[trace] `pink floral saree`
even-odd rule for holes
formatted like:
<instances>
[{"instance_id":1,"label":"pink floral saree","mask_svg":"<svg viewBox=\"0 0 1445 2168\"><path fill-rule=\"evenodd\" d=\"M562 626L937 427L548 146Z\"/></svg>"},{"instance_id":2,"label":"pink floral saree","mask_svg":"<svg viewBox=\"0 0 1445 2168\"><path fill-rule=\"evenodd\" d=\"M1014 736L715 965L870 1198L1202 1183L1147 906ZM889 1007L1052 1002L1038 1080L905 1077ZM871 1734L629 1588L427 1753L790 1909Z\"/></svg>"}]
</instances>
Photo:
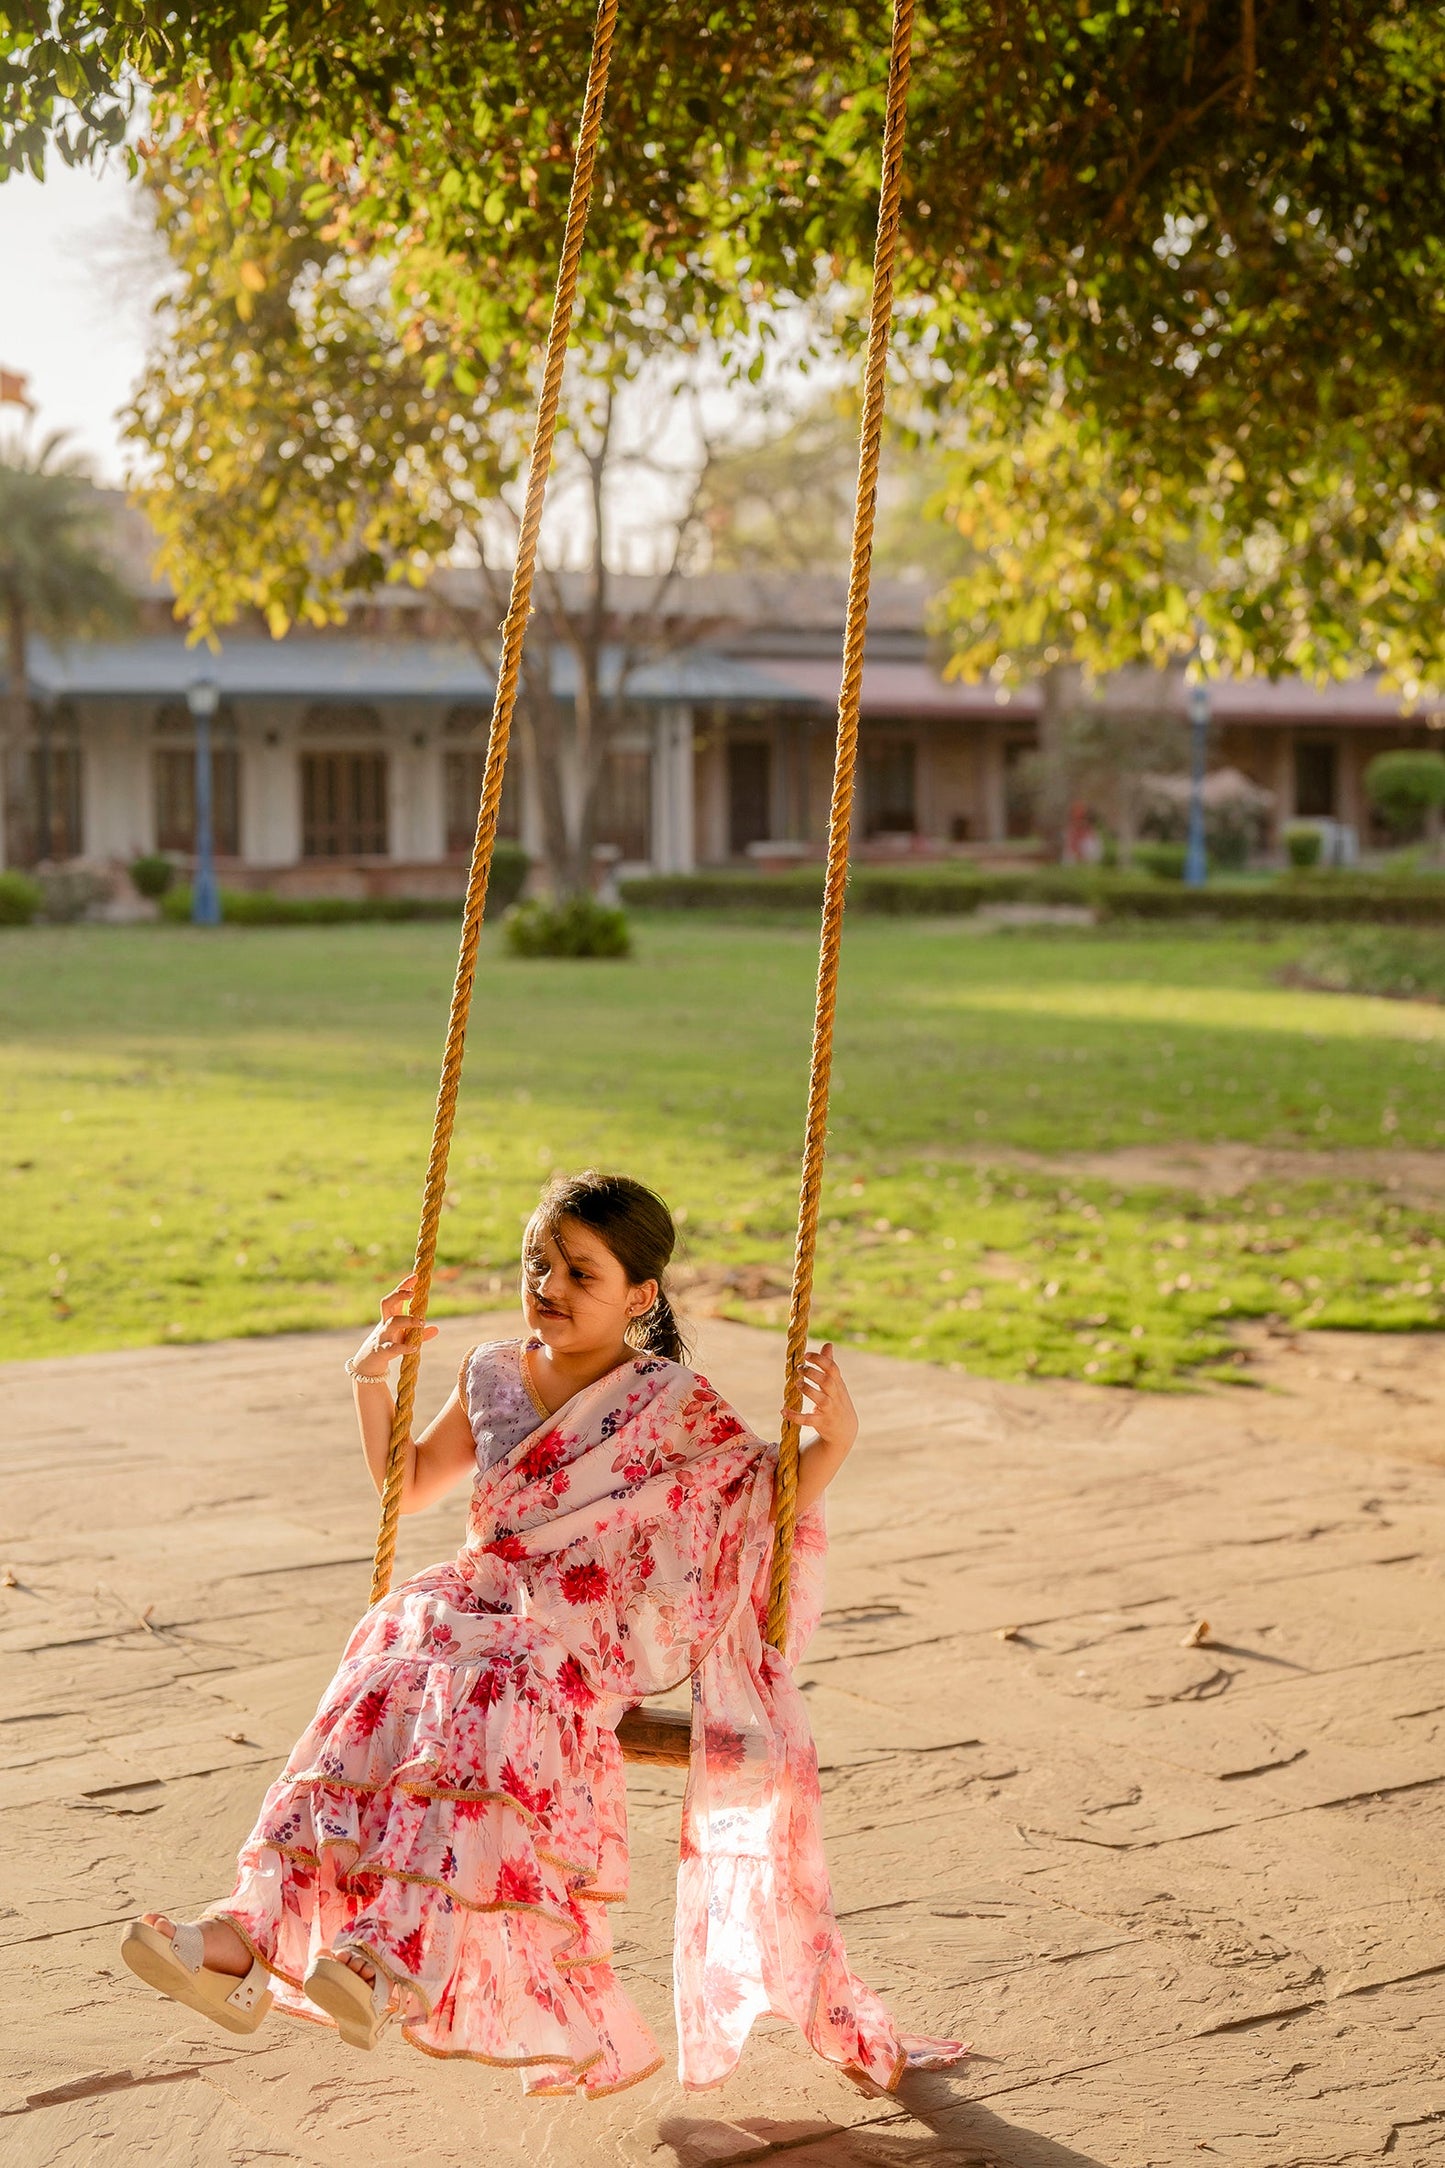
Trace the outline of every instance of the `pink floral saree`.
<instances>
[{"instance_id":1,"label":"pink floral saree","mask_svg":"<svg viewBox=\"0 0 1445 2168\"><path fill-rule=\"evenodd\" d=\"M662 2062L656 2043L612 1970L608 1906L626 1897L628 1861L623 1767L614 1729L625 1708L692 1676L695 1713L678 1882L675 1969L680 2078L691 2089L726 2080L759 2013L790 2017L821 2057L888 2089L910 2064L938 2066L962 2055L958 2044L899 2035L879 1999L850 1973L833 1911L822 1843L816 1753L790 1666L817 1622L825 1544L820 1510L799 1524L788 1657L764 1644L774 1454L696 1373L643 1356L588 1387L476 1480L463 1551L396 1588L361 1619L315 1719L266 1797L224 1912L272 1972L279 2007L325 2023L300 1986L319 1948L358 1947L402 1992L404 2038L425 2052L520 2068L529 2093L609 2093L651 2074Z\"/></svg>"}]
</instances>

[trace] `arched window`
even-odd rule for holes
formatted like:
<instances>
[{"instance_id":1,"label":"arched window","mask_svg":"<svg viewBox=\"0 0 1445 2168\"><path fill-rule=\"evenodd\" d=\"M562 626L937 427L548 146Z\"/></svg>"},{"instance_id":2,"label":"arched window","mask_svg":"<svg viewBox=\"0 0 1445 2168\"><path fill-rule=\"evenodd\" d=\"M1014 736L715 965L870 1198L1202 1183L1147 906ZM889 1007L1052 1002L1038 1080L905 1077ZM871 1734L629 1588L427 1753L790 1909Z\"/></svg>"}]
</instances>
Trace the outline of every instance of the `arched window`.
<instances>
[{"instance_id":1,"label":"arched window","mask_svg":"<svg viewBox=\"0 0 1445 2168\"><path fill-rule=\"evenodd\" d=\"M83 848L82 771L78 713L71 702L64 700L53 703L41 703L32 709L34 736L30 754L30 829L24 854L27 862L60 861L79 856Z\"/></svg>"},{"instance_id":2,"label":"arched window","mask_svg":"<svg viewBox=\"0 0 1445 2168\"><path fill-rule=\"evenodd\" d=\"M309 706L301 721L302 852L304 858L383 857L389 854L388 787L389 760L383 751L369 749L385 732L380 711L366 702L322 701ZM304 741L327 741L328 750L304 750Z\"/></svg>"}]
</instances>

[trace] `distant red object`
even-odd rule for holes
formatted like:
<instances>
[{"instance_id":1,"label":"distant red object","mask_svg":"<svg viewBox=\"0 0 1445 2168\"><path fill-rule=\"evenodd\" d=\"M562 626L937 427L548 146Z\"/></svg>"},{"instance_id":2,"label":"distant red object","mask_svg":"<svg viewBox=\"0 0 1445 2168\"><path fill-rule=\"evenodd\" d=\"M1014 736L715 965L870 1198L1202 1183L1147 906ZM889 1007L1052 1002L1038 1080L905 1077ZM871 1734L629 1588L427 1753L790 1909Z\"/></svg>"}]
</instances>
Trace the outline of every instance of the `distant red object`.
<instances>
[{"instance_id":1,"label":"distant red object","mask_svg":"<svg viewBox=\"0 0 1445 2168\"><path fill-rule=\"evenodd\" d=\"M34 403L28 395L28 375L0 368L0 404L15 404L29 411L34 411Z\"/></svg>"}]
</instances>

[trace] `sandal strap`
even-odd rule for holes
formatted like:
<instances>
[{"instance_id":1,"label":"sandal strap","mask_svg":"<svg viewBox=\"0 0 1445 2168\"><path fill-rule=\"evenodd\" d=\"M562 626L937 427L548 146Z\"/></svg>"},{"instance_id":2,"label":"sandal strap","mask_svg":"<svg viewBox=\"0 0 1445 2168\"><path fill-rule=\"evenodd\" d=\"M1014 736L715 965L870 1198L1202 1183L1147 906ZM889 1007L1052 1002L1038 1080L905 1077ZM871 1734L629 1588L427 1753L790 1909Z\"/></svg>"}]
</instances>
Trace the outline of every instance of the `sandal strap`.
<instances>
[{"instance_id":1,"label":"sandal strap","mask_svg":"<svg viewBox=\"0 0 1445 2168\"><path fill-rule=\"evenodd\" d=\"M377 1963L372 1953L360 1944L343 1944L334 1947L332 1954L343 1963L349 1957L359 1958L371 1967L374 1976L369 1988L373 2012L378 2019L384 2021L392 2012L393 1983ZM361 1979L362 1986L369 1985Z\"/></svg>"},{"instance_id":2,"label":"sandal strap","mask_svg":"<svg viewBox=\"0 0 1445 2168\"><path fill-rule=\"evenodd\" d=\"M198 1973L204 1968L204 1936L201 1924L192 1922L179 1922L174 1924L172 1940L172 1949L178 1962L189 1972Z\"/></svg>"},{"instance_id":3,"label":"sandal strap","mask_svg":"<svg viewBox=\"0 0 1445 2168\"><path fill-rule=\"evenodd\" d=\"M269 1975L266 1967L257 1958L246 1975L226 1998L227 2004L244 2013L249 2013L268 1990Z\"/></svg>"}]
</instances>

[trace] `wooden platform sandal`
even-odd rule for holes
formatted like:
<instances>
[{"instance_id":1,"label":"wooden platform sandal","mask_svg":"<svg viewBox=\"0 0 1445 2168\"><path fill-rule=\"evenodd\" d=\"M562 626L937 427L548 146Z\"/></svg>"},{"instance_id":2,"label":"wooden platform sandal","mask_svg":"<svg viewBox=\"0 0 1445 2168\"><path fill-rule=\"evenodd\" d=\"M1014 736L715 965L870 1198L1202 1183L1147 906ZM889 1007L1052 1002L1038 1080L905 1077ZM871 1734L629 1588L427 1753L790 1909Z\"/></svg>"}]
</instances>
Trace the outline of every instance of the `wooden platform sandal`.
<instances>
[{"instance_id":1,"label":"wooden platform sandal","mask_svg":"<svg viewBox=\"0 0 1445 2168\"><path fill-rule=\"evenodd\" d=\"M323 1954L316 1959L302 1986L306 1997L332 2018L344 2043L366 2051L374 2050L389 2019L397 2013L392 2006L393 1985L368 1953L358 1948L354 1953L373 1968L374 1978L369 1983L339 1954Z\"/></svg>"},{"instance_id":2,"label":"wooden platform sandal","mask_svg":"<svg viewBox=\"0 0 1445 2168\"><path fill-rule=\"evenodd\" d=\"M204 1965L204 1935L200 1923L176 1923L171 1938L141 1919L129 1924L122 1939L121 1956L131 1971L152 1988L207 2017L230 2032L249 2035L258 2028L272 2004L267 1968L257 1959L243 1977L211 1970Z\"/></svg>"}]
</instances>

